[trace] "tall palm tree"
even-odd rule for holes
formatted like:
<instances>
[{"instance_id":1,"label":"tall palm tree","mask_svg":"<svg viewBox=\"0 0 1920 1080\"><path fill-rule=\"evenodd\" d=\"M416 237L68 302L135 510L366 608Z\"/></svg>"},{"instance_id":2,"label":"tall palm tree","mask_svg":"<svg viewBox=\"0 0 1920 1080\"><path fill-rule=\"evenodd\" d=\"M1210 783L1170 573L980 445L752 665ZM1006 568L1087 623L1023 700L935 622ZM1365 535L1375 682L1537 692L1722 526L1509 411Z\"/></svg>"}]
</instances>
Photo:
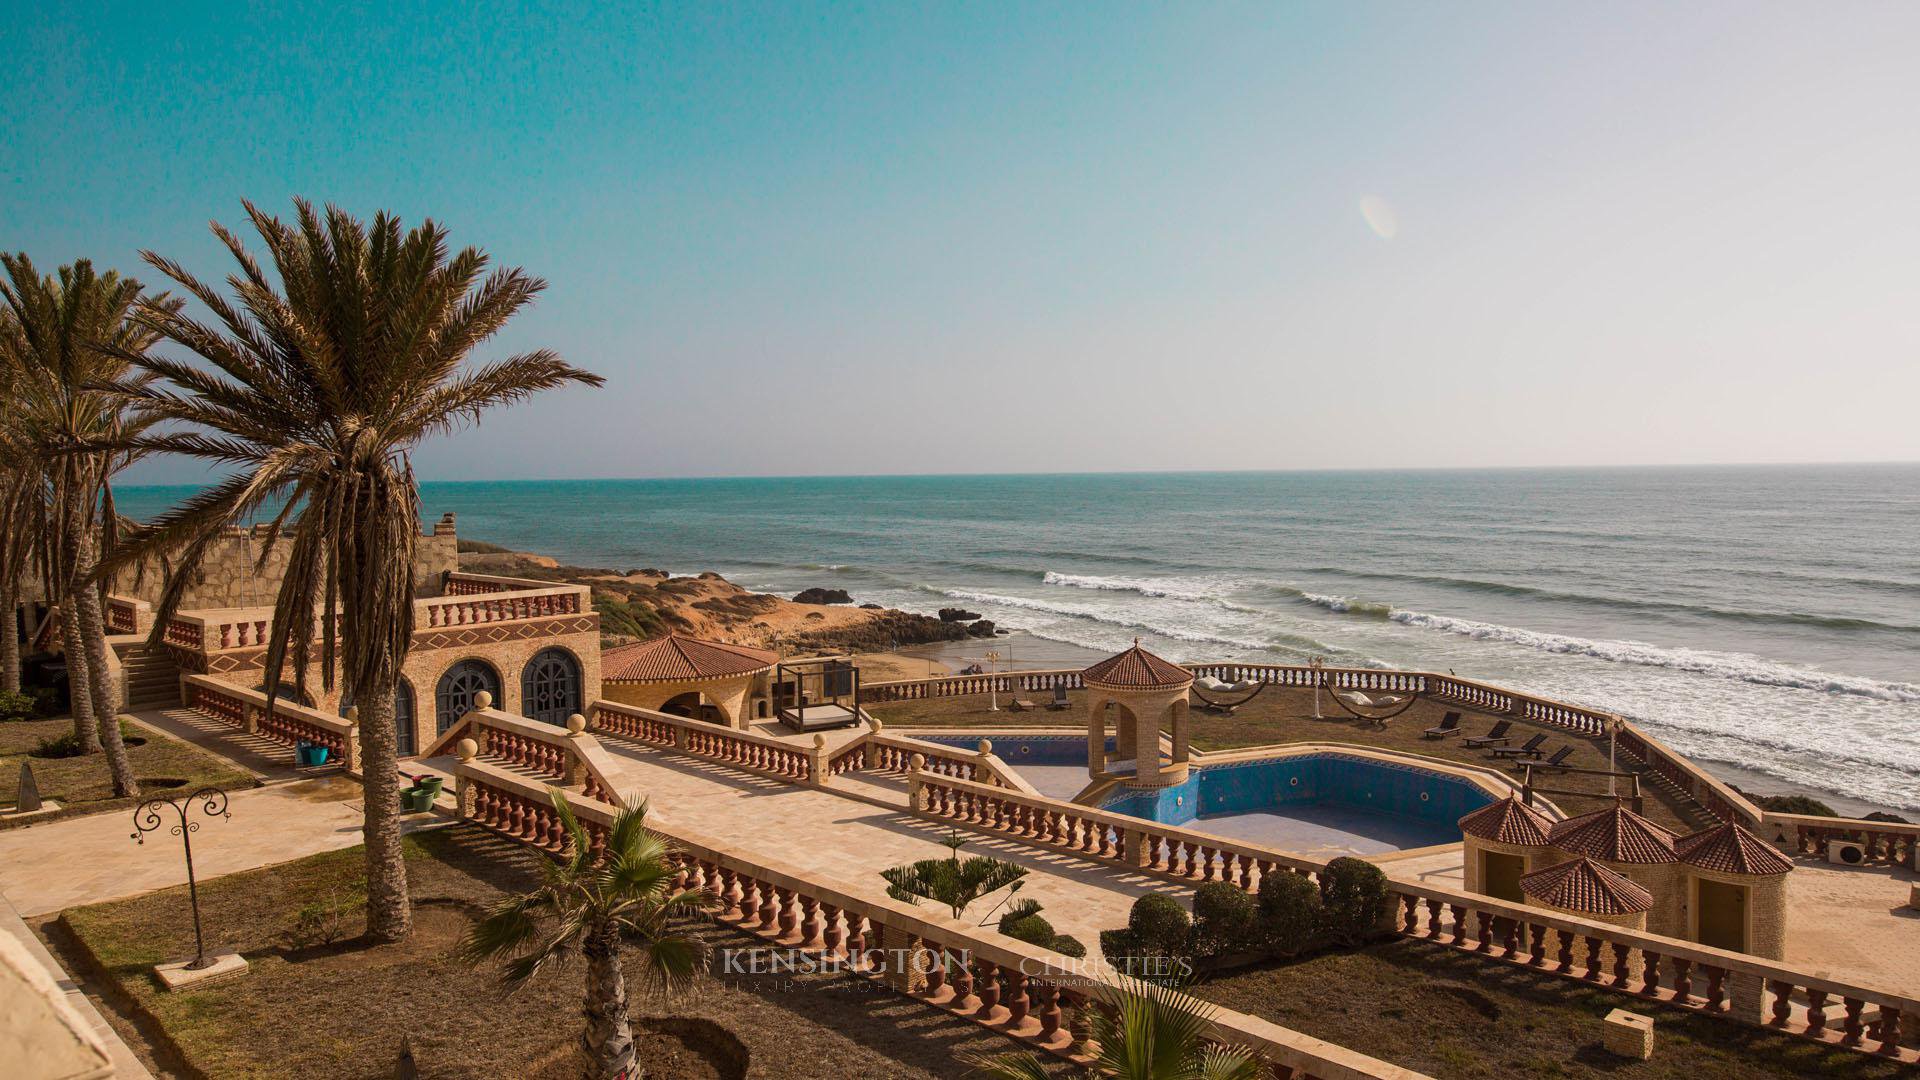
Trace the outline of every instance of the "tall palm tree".
<instances>
[{"instance_id":1,"label":"tall palm tree","mask_svg":"<svg viewBox=\"0 0 1920 1080\"><path fill-rule=\"evenodd\" d=\"M97 573L97 555L114 541L111 478L137 452L112 446L144 428L121 395L104 391L103 384L118 379L135 388L144 381L128 367L157 340L142 319L150 312L177 313L182 303L165 295L144 296L139 281L110 272L98 275L85 259L59 269L57 276L42 276L25 255L0 254L6 273L0 294L11 316L0 345L10 356L14 448L37 462L38 475L21 471L9 510L15 528L29 528L47 541L39 555L49 595L58 601L76 734L84 750L104 749L117 796L139 793L118 727L119 698L111 685L103 612L104 578Z\"/></svg>"},{"instance_id":2,"label":"tall palm tree","mask_svg":"<svg viewBox=\"0 0 1920 1080\"><path fill-rule=\"evenodd\" d=\"M0 634L0 691L18 692L22 687L21 653L17 614L22 580L27 576L35 546L28 509L40 492L38 459L18 421L0 418L0 612L6 620L5 632ZM0 401L22 401L25 376L18 361L28 352L11 305L0 303Z\"/></svg>"},{"instance_id":3,"label":"tall palm tree","mask_svg":"<svg viewBox=\"0 0 1920 1080\"><path fill-rule=\"evenodd\" d=\"M1092 1075L1120 1080L1257 1080L1266 1073L1264 1061L1256 1054L1211 1042L1213 1006L1176 988L1139 982L1131 987L1103 986L1093 998L1089 1032L1099 1049L1089 1068ZM1006 1080L1045 1080L1051 1076L1048 1066L1030 1052L971 1057L970 1062L984 1074Z\"/></svg>"},{"instance_id":4,"label":"tall palm tree","mask_svg":"<svg viewBox=\"0 0 1920 1080\"><path fill-rule=\"evenodd\" d=\"M565 858L545 865L543 884L528 893L507 898L469 932L460 953L471 962L506 957L502 975L510 992L522 987L538 973L578 952L586 959L584 1011L587 1025L581 1040L590 1080L638 1076L621 954L632 944L640 950L647 987L663 994L685 990L703 967L708 949L699 939L674 933L672 919L706 908L712 901L703 892L676 890L672 846L665 838L645 828L646 803L623 810L608 831L603 858L596 864L589 840L563 793L554 789L551 800L572 841Z\"/></svg>"},{"instance_id":5,"label":"tall palm tree","mask_svg":"<svg viewBox=\"0 0 1920 1080\"><path fill-rule=\"evenodd\" d=\"M404 232L397 217L382 211L369 225L332 206L322 214L298 199L292 224L243 204L270 257L277 285L231 231L211 226L236 261L231 300L174 262L148 251L144 258L213 312L214 324L154 304L142 307L144 323L215 370L167 357L128 354L128 363L163 381L121 389L166 428L128 441L129 448L183 454L231 472L158 519L116 557L122 565L161 551L174 552L173 572L156 611L156 636L176 607L194 569L223 528L271 510L273 525L262 560L290 527L287 567L277 595L265 662L270 700L285 676L304 695L312 667L330 692L337 673L359 707L369 899L367 933L374 941L399 940L411 927L399 833L394 718L397 679L413 633L414 558L420 507L408 452L428 436L450 432L491 408L571 383L599 386L602 380L541 348L468 371L462 362L546 286L516 267L485 273L489 258L472 246L449 255L446 231L431 220Z\"/></svg>"}]
</instances>

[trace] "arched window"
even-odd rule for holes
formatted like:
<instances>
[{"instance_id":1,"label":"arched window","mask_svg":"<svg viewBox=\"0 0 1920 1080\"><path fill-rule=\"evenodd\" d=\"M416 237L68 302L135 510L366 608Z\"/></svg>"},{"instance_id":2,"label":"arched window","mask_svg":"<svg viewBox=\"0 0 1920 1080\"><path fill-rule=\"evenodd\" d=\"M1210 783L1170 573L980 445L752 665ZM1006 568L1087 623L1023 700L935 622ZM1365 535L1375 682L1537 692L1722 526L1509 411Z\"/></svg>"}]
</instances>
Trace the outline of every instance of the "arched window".
<instances>
[{"instance_id":1,"label":"arched window","mask_svg":"<svg viewBox=\"0 0 1920 1080\"><path fill-rule=\"evenodd\" d=\"M464 714L474 708L474 696L482 691L488 692L498 704L501 690L499 675L489 666L480 660L468 659L453 665L440 679L436 689L437 733L443 733Z\"/></svg>"},{"instance_id":2,"label":"arched window","mask_svg":"<svg viewBox=\"0 0 1920 1080\"><path fill-rule=\"evenodd\" d=\"M396 753L399 757L412 756L415 752L415 696L409 683L403 678L396 681L395 713ZM345 717L348 709L354 704L354 695L349 688L343 692L339 707L340 716Z\"/></svg>"},{"instance_id":3,"label":"arched window","mask_svg":"<svg viewBox=\"0 0 1920 1080\"><path fill-rule=\"evenodd\" d=\"M560 649L548 649L534 656L523 669L523 714L530 719L564 727L570 715L582 710L580 668L570 653Z\"/></svg>"}]
</instances>

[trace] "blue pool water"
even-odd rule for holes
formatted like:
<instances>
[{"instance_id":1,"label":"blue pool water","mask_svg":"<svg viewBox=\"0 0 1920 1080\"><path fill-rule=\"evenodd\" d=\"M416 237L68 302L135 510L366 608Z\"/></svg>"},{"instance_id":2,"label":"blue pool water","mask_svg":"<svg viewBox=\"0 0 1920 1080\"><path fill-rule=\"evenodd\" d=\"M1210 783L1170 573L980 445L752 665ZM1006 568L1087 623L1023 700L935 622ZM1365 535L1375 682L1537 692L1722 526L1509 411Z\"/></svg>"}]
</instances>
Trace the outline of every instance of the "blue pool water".
<instances>
[{"instance_id":1,"label":"blue pool water","mask_svg":"<svg viewBox=\"0 0 1920 1080\"><path fill-rule=\"evenodd\" d=\"M1492 802L1490 795L1472 783L1413 766L1329 752L1196 768L1182 785L1150 791L1121 789L1105 801L1101 808L1122 814L1179 826L1198 820L1221 826L1246 817L1293 818L1324 822L1333 818L1362 823L1361 831L1391 832L1394 847L1426 846L1458 840L1457 819ZM1390 829L1367 830L1364 825L1366 818L1385 819L1380 825L1390 825ZM1237 835L1250 830L1222 828Z\"/></svg>"}]
</instances>

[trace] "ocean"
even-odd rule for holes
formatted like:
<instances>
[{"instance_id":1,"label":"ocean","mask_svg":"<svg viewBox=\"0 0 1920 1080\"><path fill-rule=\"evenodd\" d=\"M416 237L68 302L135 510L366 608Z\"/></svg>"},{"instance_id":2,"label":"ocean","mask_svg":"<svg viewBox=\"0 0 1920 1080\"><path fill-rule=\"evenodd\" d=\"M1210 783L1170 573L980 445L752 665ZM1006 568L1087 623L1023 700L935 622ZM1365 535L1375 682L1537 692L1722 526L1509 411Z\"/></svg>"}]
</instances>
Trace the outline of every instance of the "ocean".
<instances>
[{"instance_id":1,"label":"ocean","mask_svg":"<svg viewBox=\"0 0 1920 1080\"><path fill-rule=\"evenodd\" d=\"M958 605L1041 639L1112 651L1136 638L1171 659L1297 662L1322 654L1332 663L1446 670L1628 715L1689 756L1882 805L1920 810L1920 465L1313 472L423 483L424 513L458 512L460 535L592 566L719 572L748 588L787 595L809 586L844 587L860 601L925 612ZM181 488L131 488L118 492L123 512L146 518L183 493Z\"/></svg>"}]
</instances>

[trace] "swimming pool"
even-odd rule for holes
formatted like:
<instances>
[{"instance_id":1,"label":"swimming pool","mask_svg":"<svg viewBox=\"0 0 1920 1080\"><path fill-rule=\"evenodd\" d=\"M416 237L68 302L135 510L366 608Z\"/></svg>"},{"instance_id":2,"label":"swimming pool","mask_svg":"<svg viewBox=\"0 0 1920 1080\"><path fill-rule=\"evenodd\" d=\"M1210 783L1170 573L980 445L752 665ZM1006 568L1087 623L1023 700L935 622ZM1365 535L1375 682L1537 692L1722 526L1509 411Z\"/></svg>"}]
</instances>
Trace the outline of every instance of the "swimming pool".
<instances>
[{"instance_id":1,"label":"swimming pool","mask_svg":"<svg viewBox=\"0 0 1920 1080\"><path fill-rule=\"evenodd\" d=\"M1155 790L1119 788L1102 803L1102 809L1167 824L1205 823L1196 827L1239 838L1275 843L1295 849L1342 849L1365 853L1458 841L1457 819L1494 801L1491 794L1466 780L1417 765L1331 751L1320 752L1200 766L1181 785Z\"/></svg>"}]
</instances>

